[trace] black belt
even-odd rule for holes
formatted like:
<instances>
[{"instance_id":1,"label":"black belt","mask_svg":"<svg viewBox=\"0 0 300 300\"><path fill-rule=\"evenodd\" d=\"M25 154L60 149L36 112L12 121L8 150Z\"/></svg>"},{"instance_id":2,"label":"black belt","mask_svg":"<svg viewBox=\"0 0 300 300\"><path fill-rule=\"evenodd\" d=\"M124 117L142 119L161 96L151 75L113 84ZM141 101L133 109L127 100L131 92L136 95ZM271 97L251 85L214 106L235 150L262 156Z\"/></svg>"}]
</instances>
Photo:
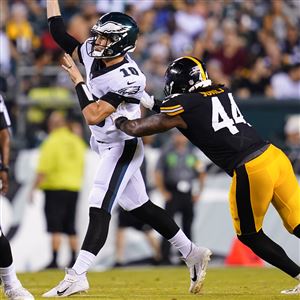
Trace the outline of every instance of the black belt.
<instances>
[{"instance_id":1,"label":"black belt","mask_svg":"<svg viewBox=\"0 0 300 300\"><path fill-rule=\"evenodd\" d=\"M271 144L266 144L268 145L265 145L259 149L248 155L235 167L237 168L247 163L255 158L259 156L267 150L270 145Z\"/></svg>"}]
</instances>

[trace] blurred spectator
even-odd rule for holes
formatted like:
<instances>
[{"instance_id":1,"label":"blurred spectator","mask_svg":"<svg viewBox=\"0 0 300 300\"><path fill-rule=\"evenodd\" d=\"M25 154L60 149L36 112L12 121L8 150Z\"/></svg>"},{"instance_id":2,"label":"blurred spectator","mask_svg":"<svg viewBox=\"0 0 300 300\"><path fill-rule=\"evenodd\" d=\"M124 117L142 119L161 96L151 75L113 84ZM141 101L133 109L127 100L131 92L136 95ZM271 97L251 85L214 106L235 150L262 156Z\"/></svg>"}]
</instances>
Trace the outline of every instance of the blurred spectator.
<instances>
[{"instance_id":1,"label":"blurred spectator","mask_svg":"<svg viewBox=\"0 0 300 300\"><path fill-rule=\"evenodd\" d=\"M282 42L281 46L283 54L283 63L288 64L293 64L300 61L300 37L298 29L295 25L289 25L287 29L287 34L284 41Z\"/></svg>"},{"instance_id":2,"label":"blurred spectator","mask_svg":"<svg viewBox=\"0 0 300 300\"><path fill-rule=\"evenodd\" d=\"M273 97L273 92L270 83L270 79L271 73L266 64L265 60L261 58L257 58L252 69L246 69L241 73L241 77L235 81L232 87L235 91L235 85L237 86L236 95L240 98L246 99L250 97L264 95L268 97Z\"/></svg>"},{"instance_id":3,"label":"blurred spectator","mask_svg":"<svg viewBox=\"0 0 300 300\"><path fill-rule=\"evenodd\" d=\"M6 30L8 38L12 41L16 51L20 54L26 55L30 54L31 49L38 47L39 41L35 36L31 25L28 19L28 12L27 8L24 4L20 3L14 3L11 8L11 15L7 23Z\"/></svg>"},{"instance_id":4,"label":"blurred spectator","mask_svg":"<svg viewBox=\"0 0 300 300\"><path fill-rule=\"evenodd\" d=\"M289 158L290 159L296 174L300 175L300 114L296 115L291 115L288 119L285 126L284 130L285 134L287 150L286 151Z\"/></svg>"},{"instance_id":5,"label":"blurred spectator","mask_svg":"<svg viewBox=\"0 0 300 300\"><path fill-rule=\"evenodd\" d=\"M288 8L283 0L275 0L277 1L272 1L270 2L271 6L271 10L263 19L263 30L269 35L273 35L273 33L278 41L283 41L286 35L287 28L288 24L290 24L291 15L289 13Z\"/></svg>"},{"instance_id":6,"label":"blurred spectator","mask_svg":"<svg viewBox=\"0 0 300 300\"><path fill-rule=\"evenodd\" d=\"M220 62L222 66L222 69L225 75L232 76L237 75L240 70L246 66L247 59L247 55L242 39L238 35L237 29L237 25L234 21L230 20L225 20L222 25L224 30L223 37L223 42L220 48L216 50L216 52L212 54L212 57Z\"/></svg>"},{"instance_id":7,"label":"blurred spectator","mask_svg":"<svg viewBox=\"0 0 300 300\"><path fill-rule=\"evenodd\" d=\"M300 63L295 64L287 66L286 69L287 69L287 73L283 72L278 73L272 76L271 81L271 85L274 92L274 95L276 99L280 100L284 100L295 99L300 101Z\"/></svg>"},{"instance_id":8,"label":"blurred spectator","mask_svg":"<svg viewBox=\"0 0 300 300\"><path fill-rule=\"evenodd\" d=\"M39 188L43 190L45 195L45 213L47 225L47 231L51 234L52 252L52 260L45 268L58 268L57 255L60 247L62 234L67 234L71 251L69 266L73 266L76 257L77 247L77 238L75 224L76 206L83 176L86 146L82 139L70 131L67 127L66 120L62 113L55 111L49 116L48 123L49 135L45 140L41 146L36 179L33 186L33 190Z\"/></svg>"},{"instance_id":9,"label":"blurred spectator","mask_svg":"<svg viewBox=\"0 0 300 300\"><path fill-rule=\"evenodd\" d=\"M212 81L217 84L223 84L228 87L231 87L231 82L230 77L225 75L222 70L221 62L217 60L213 59L211 60L209 60L207 66L207 71Z\"/></svg>"},{"instance_id":10,"label":"blurred spectator","mask_svg":"<svg viewBox=\"0 0 300 300\"><path fill-rule=\"evenodd\" d=\"M193 206L199 200L204 185L205 171L202 164L190 146L188 140L178 131L172 132L171 143L164 148L158 161L155 174L157 187L162 194L166 202L165 209L173 218L176 213L180 213L182 217L182 227L185 234L191 239L191 229L194 215L193 210L194 210ZM169 264L170 260L169 255L170 245L167 240L163 239L162 244L162 259L163 263ZM197 181L198 185L197 193L193 193L193 181Z\"/></svg>"},{"instance_id":11,"label":"blurred spectator","mask_svg":"<svg viewBox=\"0 0 300 300\"><path fill-rule=\"evenodd\" d=\"M71 17L69 22L68 25L68 33L78 40L78 41L82 43L88 38L90 33L90 29L89 25L86 20L83 16L77 14Z\"/></svg>"}]
</instances>

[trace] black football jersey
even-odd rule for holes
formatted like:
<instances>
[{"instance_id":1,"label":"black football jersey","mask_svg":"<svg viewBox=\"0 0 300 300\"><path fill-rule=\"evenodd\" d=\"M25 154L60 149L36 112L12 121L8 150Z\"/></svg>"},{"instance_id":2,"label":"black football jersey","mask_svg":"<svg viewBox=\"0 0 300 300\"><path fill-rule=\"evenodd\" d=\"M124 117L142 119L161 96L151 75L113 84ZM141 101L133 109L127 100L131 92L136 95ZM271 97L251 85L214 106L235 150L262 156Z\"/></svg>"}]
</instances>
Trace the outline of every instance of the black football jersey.
<instances>
[{"instance_id":1,"label":"black football jersey","mask_svg":"<svg viewBox=\"0 0 300 300\"><path fill-rule=\"evenodd\" d=\"M202 92L172 95L164 101L160 109L161 113L165 113L171 116L180 115L187 124L187 129L178 128L189 140L209 157L212 161L223 169L232 177L234 168L247 156L267 144L257 133L255 129L245 120L236 103L231 92L225 88L218 87L208 91Z\"/></svg>"}]
</instances>

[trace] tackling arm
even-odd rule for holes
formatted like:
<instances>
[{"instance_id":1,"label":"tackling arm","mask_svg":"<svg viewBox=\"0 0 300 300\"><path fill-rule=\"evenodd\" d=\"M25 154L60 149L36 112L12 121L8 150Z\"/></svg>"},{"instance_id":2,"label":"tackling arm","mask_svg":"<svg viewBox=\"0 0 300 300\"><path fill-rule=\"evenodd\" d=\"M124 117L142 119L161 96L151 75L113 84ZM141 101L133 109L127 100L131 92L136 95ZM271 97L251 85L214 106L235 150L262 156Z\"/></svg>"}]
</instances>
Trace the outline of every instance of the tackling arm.
<instances>
[{"instance_id":1,"label":"tackling arm","mask_svg":"<svg viewBox=\"0 0 300 300\"><path fill-rule=\"evenodd\" d=\"M115 123L117 128L123 131L127 134L133 136L140 136L151 135L157 133L163 132L175 127L183 128L187 128L187 126L183 119L179 116L169 116L164 113L160 113L144 118L132 120L128 120L127 118L123 117L116 119Z\"/></svg>"}]
</instances>

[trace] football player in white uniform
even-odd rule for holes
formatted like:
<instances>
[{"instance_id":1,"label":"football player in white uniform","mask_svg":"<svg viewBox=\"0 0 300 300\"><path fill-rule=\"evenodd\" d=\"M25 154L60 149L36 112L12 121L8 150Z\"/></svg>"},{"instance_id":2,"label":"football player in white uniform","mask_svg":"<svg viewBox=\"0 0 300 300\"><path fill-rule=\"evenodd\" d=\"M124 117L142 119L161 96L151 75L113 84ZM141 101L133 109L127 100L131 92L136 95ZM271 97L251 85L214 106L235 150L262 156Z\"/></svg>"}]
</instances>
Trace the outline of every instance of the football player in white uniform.
<instances>
[{"instance_id":1,"label":"football player in white uniform","mask_svg":"<svg viewBox=\"0 0 300 300\"><path fill-rule=\"evenodd\" d=\"M140 117L140 109L139 104L142 97L149 97L145 92L145 77L136 64L127 53L134 50L139 28L132 18L122 13L114 12L103 15L92 28L92 36L81 44L66 32L57 0L47 0L47 13L50 31L54 39L66 53L63 67L69 74L74 83L83 115L91 131L91 148L99 154L100 161L89 198L89 225L84 241L74 266L66 271L66 276L60 284L44 294L43 297L63 297L88 290L89 286L86 276L86 272L93 263L96 256L106 241L112 209L116 202L144 222L149 224L172 243L182 254L191 272L191 293L198 293L202 285L211 253L209 249L194 245L164 210L152 203L147 194L140 170L144 154L143 145L140 138L133 138L118 130L114 124L114 119L121 115L132 119ZM80 61L84 66L87 74L85 83L71 56L78 56Z\"/></svg>"},{"instance_id":2,"label":"football player in white uniform","mask_svg":"<svg viewBox=\"0 0 300 300\"><path fill-rule=\"evenodd\" d=\"M9 242L3 233L0 225L0 286L2 281L4 288L4 293L7 298L11 300L32 300L34 299L33 295L28 292L22 285L17 277L16 272L14 266L12 254L11 249ZM6 194L8 190L9 184L8 172L9 170L8 164L9 162L10 144L10 140L9 127L11 126L11 122L3 98L0 93L0 151L1 155L0 164L0 179L1 185L0 190L1 196ZM0 296L1 300L3 298Z\"/></svg>"}]
</instances>

